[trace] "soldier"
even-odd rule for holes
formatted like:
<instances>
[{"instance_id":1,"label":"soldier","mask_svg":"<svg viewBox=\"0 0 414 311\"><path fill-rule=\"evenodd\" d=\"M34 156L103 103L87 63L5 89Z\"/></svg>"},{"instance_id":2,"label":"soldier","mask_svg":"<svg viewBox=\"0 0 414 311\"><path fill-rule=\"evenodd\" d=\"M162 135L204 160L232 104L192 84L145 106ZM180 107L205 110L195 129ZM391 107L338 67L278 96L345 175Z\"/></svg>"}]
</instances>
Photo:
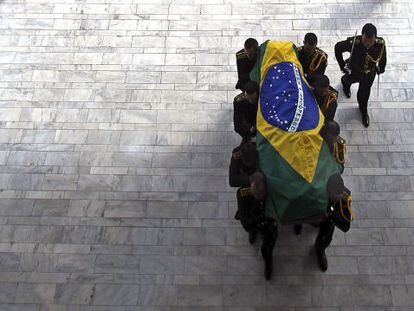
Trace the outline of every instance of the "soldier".
<instances>
[{"instance_id":1,"label":"soldier","mask_svg":"<svg viewBox=\"0 0 414 311\"><path fill-rule=\"evenodd\" d=\"M327 65L327 59L328 57L326 53L317 47L317 36L313 33L306 33L303 43L304 45L298 48L298 58L301 64L306 78L307 78L308 82L312 82L314 75L319 74L324 75Z\"/></svg>"},{"instance_id":2,"label":"soldier","mask_svg":"<svg viewBox=\"0 0 414 311\"><path fill-rule=\"evenodd\" d=\"M250 187L250 177L256 170L257 158L257 154L256 145L252 142L247 142L233 149L229 170L229 183L231 187Z\"/></svg>"},{"instance_id":3,"label":"soldier","mask_svg":"<svg viewBox=\"0 0 414 311\"><path fill-rule=\"evenodd\" d=\"M319 232L315 241L314 247L317 257L319 266L322 271L326 271L328 267L328 263L325 251L330 244L331 243L335 227L338 227L341 231L346 232L349 230L351 221L353 220L353 215L351 207L351 194L350 190L346 188L340 174L335 174L329 178L327 186L327 193L329 201L325 220L319 225Z\"/></svg>"},{"instance_id":4,"label":"soldier","mask_svg":"<svg viewBox=\"0 0 414 311\"><path fill-rule=\"evenodd\" d=\"M234 112L233 118L235 131L243 138L243 142L248 141L256 134L256 122L257 110L259 94L259 83L252 81L248 81L245 86L245 91L235 97L233 102Z\"/></svg>"},{"instance_id":5,"label":"soldier","mask_svg":"<svg viewBox=\"0 0 414 311\"><path fill-rule=\"evenodd\" d=\"M257 171L251 175L250 179L251 183L251 186L246 188L239 188L237 192L237 200L238 208L240 211L240 220L243 227L247 232L260 232L262 236L262 242L261 251L265 264L264 275L266 280L270 280L272 273L272 253L278 234L274 219L265 217L265 208L264 201L266 193L266 182L264 174Z\"/></svg>"},{"instance_id":6,"label":"soldier","mask_svg":"<svg viewBox=\"0 0 414 311\"><path fill-rule=\"evenodd\" d=\"M341 167L341 174L344 170L344 168L346 153L346 142L344 138L340 137L340 126L335 120L331 120L326 122L321 130L320 134L328 146L331 153L335 160ZM303 225L301 224L295 224L294 227L294 231L297 236L301 233Z\"/></svg>"},{"instance_id":7,"label":"soldier","mask_svg":"<svg viewBox=\"0 0 414 311\"><path fill-rule=\"evenodd\" d=\"M340 132L340 128L339 124L335 121L333 120L329 120L331 121L326 122L324 126L322 128L320 133L322 137L327 144L331 153L333 154L334 146L335 142L338 140Z\"/></svg>"},{"instance_id":8,"label":"soldier","mask_svg":"<svg viewBox=\"0 0 414 311\"><path fill-rule=\"evenodd\" d=\"M313 82L314 92L315 98L325 118L325 122L329 121L334 120L335 114L337 109L338 93L334 88L330 86L329 78L325 75L315 75L315 78Z\"/></svg>"},{"instance_id":9,"label":"soldier","mask_svg":"<svg viewBox=\"0 0 414 311\"><path fill-rule=\"evenodd\" d=\"M335 55L341 70L344 74L341 79L345 96L350 98L351 94L350 88L353 83L359 83L357 98L362 118L362 122L365 127L369 127L369 118L367 108L372 85L376 74L380 74L384 73L386 64L386 55L385 42L383 38L377 37L377 28L373 25L369 23L362 28L362 36L351 37L344 41L338 42L335 46ZM343 55L344 52L352 52L350 58L344 62Z\"/></svg>"},{"instance_id":10,"label":"soldier","mask_svg":"<svg viewBox=\"0 0 414 311\"><path fill-rule=\"evenodd\" d=\"M238 81L235 88L244 91L244 87L246 82L251 80L249 75L256 62L258 51L258 41L252 38L250 38L245 41L244 45L244 49L243 49L236 53L236 60L238 77Z\"/></svg>"},{"instance_id":11,"label":"soldier","mask_svg":"<svg viewBox=\"0 0 414 311\"><path fill-rule=\"evenodd\" d=\"M340 127L338 123L332 120L326 123L321 131L321 135L327 144L332 155L337 163L341 165L343 172L345 163L346 149L346 140L340 136Z\"/></svg>"}]
</instances>

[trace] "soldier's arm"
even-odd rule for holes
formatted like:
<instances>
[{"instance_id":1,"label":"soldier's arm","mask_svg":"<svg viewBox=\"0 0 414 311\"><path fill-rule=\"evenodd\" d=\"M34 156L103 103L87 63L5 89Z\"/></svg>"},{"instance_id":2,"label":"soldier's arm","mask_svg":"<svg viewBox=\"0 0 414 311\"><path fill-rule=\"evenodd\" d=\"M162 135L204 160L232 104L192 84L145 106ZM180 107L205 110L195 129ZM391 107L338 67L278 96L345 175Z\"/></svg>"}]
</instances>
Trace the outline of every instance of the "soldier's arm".
<instances>
[{"instance_id":1,"label":"soldier's arm","mask_svg":"<svg viewBox=\"0 0 414 311\"><path fill-rule=\"evenodd\" d=\"M304 71L305 69L305 63L303 54L302 49L302 47L299 47L297 51L297 57L299 61L303 68Z\"/></svg>"},{"instance_id":2,"label":"soldier's arm","mask_svg":"<svg viewBox=\"0 0 414 311\"><path fill-rule=\"evenodd\" d=\"M325 73L327 66L327 56L321 63L319 67L317 68L316 73L318 74L325 75Z\"/></svg>"},{"instance_id":3,"label":"soldier's arm","mask_svg":"<svg viewBox=\"0 0 414 311\"><path fill-rule=\"evenodd\" d=\"M238 79L240 79L243 73L243 59L239 58L236 53L236 63L237 69Z\"/></svg>"},{"instance_id":4,"label":"soldier's arm","mask_svg":"<svg viewBox=\"0 0 414 311\"><path fill-rule=\"evenodd\" d=\"M346 40L336 43L335 48L335 56L339 66L342 70L345 66L345 62L343 58L343 53L346 52L351 52L352 46L352 40Z\"/></svg>"},{"instance_id":5,"label":"soldier's arm","mask_svg":"<svg viewBox=\"0 0 414 311\"><path fill-rule=\"evenodd\" d=\"M234 110L233 119L234 125L234 129L241 137L245 137L250 135L250 130L249 125L245 122L242 111L240 105L242 105L242 103L233 102L235 103L233 104Z\"/></svg>"},{"instance_id":6,"label":"soldier's arm","mask_svg":"<svg viewBox=\"0 0 414 311\"><path fill-rule=\"evenodd\" d=\"M245 196L241 195L244 190L243 186L242 188L241 186L237 191L236 197L237 199L237 205L238 209L237 213L239 217L240 220L245 223L246 221L246 217L250 208L249 204L249 200L247 200Z\"/></svg>"},{"instance_id":7,"label":"soldier's arm","mask_svg":"<svg viewBox=\"0 0 414 311\"><path fill-rule=\"evenodd\" d=\"M247 67L244 59L237 59L237 63L238 77L239 80L249 80L250 78L248 70L249 69L245 67Z\"/></svg>"},{"instance_id":8,"label":"soldier's arm","mask_svg":"<svg viewBox=\"0 0 414 311\"><path fill-rule=\"evenodd\" d=\"M386 58L386 47L384 42L384 49L383 54L379 62L379 73L381 74L385 72L386 62L387 61Z\"/></svg>"},{"instance_id":9,"label":"soldier's arm","mask_svg":"<svg viewBox=\"0 0 414 311\"><path fill-rule=\"evenodd\" d=\"M240 162L236 160L232 159L234 158L232 157L229 170L229 183L231 187L249 187L250 185L250 181L249 176L246 175L241 172Z\"/></svg>"},{"instance_id":10,"label":"soldier's arm","mask_svg":"<svg viewBox=\"0 0 414 311\"><path fill-rule=\"evenodd\" d=\"M246 63L244 58L238 58L236 53L236 61L237 67L238 81L236 87L237 88L243 90L244 88L244 84L251 79L250 78L249 72L247 67L246 69Z\"/></svg>"},{"instance_id":11,"label":"soldier's arm","mask_svg":"<svg viewBox=\"0 0 414 311\"><path fill-rule=\"evenodd\" d=\"M337 102L335 101L330 104L328 108L325 112L324 114L326 121L334 120L335 114L336 114L337 106Z\"/></svg>"}]
</instances>

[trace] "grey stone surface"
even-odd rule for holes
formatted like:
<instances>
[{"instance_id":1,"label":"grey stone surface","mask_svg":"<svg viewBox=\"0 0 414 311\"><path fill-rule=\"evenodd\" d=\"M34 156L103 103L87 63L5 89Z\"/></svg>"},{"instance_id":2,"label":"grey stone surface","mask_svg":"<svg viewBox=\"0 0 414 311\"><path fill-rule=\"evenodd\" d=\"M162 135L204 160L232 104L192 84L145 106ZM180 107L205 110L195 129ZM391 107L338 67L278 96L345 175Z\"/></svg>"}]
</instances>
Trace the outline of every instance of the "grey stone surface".
<instances>
[{"instance_id":1,"label":"grey stone surface","mask_svg":"<svg viewBox=\"0 0 414 311\"><path fill-rule=\"evenodd\" d=\"M252 311L412 311L414 307L414 118L414 4L407 0L371 1L302 0L276 1L239 0L71 0L65 1L7 0L0 3L0 299L1 311ZM315 32L319 38L319 46L329 54L328 74L333 86L341 91L340 75L333 51L335 42L350 36L366 22L375 23L388 45L388 64L386 73L381 76L379 98L375 80L370 101L371 126L367 129L362 127L356 101L356 86L352 87L353 96L347 100L341 93L337 117L349 146L345 180L353 195L353 205L357 218L347 235L336 230L332 245L328 250L329 268L326 273L319 272L312 249L317 229L306 225L301 236L294 236L290 227L280 228L274 255L274 279L270 282L265 282L259 244L250 246L246 234L235 220L235 189L229 188L227 172L231 151L240 140L232 130L232 99L236 94L235 52L241 49L246 38L291 40L300 45L306 32Z\"/></svg>"}]
</instances>

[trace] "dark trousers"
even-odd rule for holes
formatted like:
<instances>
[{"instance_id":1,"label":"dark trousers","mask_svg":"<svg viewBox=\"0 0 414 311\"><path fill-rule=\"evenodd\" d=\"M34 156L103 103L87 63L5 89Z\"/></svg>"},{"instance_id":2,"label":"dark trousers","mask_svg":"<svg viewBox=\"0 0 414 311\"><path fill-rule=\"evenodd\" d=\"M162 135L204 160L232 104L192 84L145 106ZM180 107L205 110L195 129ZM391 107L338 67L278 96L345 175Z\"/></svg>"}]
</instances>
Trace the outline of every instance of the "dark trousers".
<instances>
[{"instance_id":1,"label":"dark trousers","mask_svg":"<svg viewBox=\"0 0 414 311\"><path fill-rule=\"evenodd\" d=\"M273 223L269 223L260 228L260 231L262 235L262 243L261 250L262 256L265 261L267 260L271 260L272 256L273 249L277 239L278 235L278 231L277 226Z\"/></svg>"},{"instance_id":2,"label":"dark trousers","mask_svg":"<svg viewBox=\"0 0 414 311\"><path fill-rule=\"evenodd\" d=\"M324 221L320 224L319 231L315 243L315 249L318 254L322 254L325 250L330 244L332 240L335 227L335 226L332 220L328 218L328 219Z\"/></svg>"},{"instance_id":3,"label":"dark trousers","mask_svg":"<svg viewBox=\"0 0 414 311\"><path fill-rule=\"evenodd\" d=\"M376 75L375 70L366 74L361 73L357 73L345 74L341 79L343 86L345 90L349 90L353 83L359 83L359 86L357 96L359 107L361 114L367 114L367 108L372 86Z\"/></svg>"}]
</instances>

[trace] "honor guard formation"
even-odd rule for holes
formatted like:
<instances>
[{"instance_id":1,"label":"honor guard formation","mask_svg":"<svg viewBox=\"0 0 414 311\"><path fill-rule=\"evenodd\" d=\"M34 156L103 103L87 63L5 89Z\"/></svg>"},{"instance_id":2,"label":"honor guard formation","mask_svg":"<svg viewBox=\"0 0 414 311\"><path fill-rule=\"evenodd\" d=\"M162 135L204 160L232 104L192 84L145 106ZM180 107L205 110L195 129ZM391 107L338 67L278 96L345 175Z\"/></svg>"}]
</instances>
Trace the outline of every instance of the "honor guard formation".
<instances>
[{"instance_id":1,"label":"honor guard formation","mask_svg":"<svg viewBox=\"0 0 414 311\"><path fill-rule=\"evenodd\" d=\"M248 239L251 244L255 243L258 234L262 237L261 253L264 260L264 275L266 280L270 280L272 275L272 252L278 236L278 225L276 220L266 216L265 201L267 189L265 175L261 172L258 164L259 160L255 139L256 133L256 120L260 91L259 83L250 80L249 74L258 59L259 45L255 39L250 38L245 41L244 48L236 53L238 80L235 88L242 92L234 98L234 129L241 137L241 144L232 151L229 172L229 182L231 187L237 187L237 203L238 207L235 217L248 233ZM354 83L359 83L357 98L362 118L362 124L366 127L370 126L367 108L371 89L375 76L384 73L386 62L385 40L377 36L376 26L367 23L362 29L362 35L351 37L339 42L335 46L335 55L341 70L344 74L341 80L345 97L351 97L350 86ZM343 172L345 163L346 147L346 141L340 135L340 126L335 120L335 115L338 105L339 92L330 85L330 80L325 74L328 58L328 54L317 47L318 39L314 33L307 33L304 38L303 45L297 49L297 57L302 66L304 75L313 92L316 101L325 121L320 133L336 162L340 164ZM329 201L324 218L313 226L319 227L314 247L320 269L325 272L329 266L325 252L332 240L335 226L344 232L348 232L353 216L351 206L351 191L346 187L340 174L335 174L329 177L326 188L326 193ZM301 234L302 224L294 224L294 233ZM343 52L350 52L350 57L344 61Z\"/></svg>"}]
</instances>

